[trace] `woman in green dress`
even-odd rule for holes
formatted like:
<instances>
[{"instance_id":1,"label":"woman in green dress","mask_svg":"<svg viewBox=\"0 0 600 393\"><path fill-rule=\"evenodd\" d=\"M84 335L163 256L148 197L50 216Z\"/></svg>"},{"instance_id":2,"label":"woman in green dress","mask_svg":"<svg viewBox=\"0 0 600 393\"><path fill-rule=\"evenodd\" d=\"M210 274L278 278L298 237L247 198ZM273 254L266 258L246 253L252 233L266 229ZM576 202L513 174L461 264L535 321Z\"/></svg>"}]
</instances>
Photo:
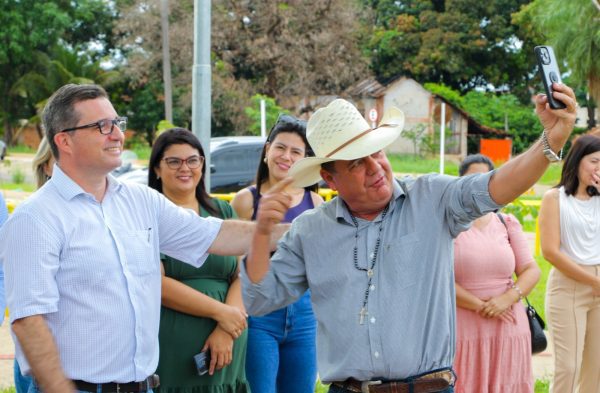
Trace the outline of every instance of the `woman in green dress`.
<instances>
[{"instance_id":1,"label":"woman in green dress","mask_svg":"<svg viewBox=\"0 0 600 393\"><path fill-rule=\"evenodd\" d=\"M162 304L159 336L160 354L157 373L160 377L160 387L155 391L163 393L245 393L250 391L245 376L246 337L247 315L243 306L236 258L210 255L200 268L193 267L163 254L161 260L163 268L162 291ZM206 173L204 165L204 151L199 141L190 131L179 128L164 131L154 143L149 164L149 186L162 193L175 204L192 210L203 217L213 216L226 219L236 216L227 202L211 198L206 191L203 179ZM210 354L209 373L200 376L197 371L193 356L207 349Z\"/></svg>"}]
</instances>

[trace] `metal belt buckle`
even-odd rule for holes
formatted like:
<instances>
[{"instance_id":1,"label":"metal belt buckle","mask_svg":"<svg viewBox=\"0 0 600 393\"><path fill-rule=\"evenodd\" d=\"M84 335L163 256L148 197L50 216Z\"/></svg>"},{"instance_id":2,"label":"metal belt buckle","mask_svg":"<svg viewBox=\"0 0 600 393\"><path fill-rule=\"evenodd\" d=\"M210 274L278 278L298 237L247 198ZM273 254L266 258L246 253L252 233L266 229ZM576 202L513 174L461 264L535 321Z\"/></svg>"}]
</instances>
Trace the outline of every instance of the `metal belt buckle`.
<instances>
[{"instance_id":1,"label":"metal belt buckle","mask_svg":"<svg viewBox=\"0 0 600 393\"><path fill-rule=\"evenodd\" d=\"M381 380L378 380L374 381L362 381L361 384L361 392L364 393L370 393L369 388L373 385L378 385L382 384L382 381Z\"/></svg>"}]
</instances>

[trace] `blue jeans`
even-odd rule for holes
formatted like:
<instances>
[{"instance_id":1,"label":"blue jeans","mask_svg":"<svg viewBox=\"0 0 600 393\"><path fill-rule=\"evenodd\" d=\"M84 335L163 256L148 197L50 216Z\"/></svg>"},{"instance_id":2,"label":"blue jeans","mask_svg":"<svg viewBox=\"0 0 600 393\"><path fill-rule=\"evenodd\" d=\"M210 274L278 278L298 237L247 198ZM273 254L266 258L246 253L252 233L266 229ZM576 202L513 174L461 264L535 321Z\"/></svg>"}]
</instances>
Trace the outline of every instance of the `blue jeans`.
<instances>
[{"instance_id":1,"label":"blue jeans","mask_svg":"<svg viewBox=\"0 0 600 393\"><path fill-rule=\"evenodd\" d=\"M249 321L246 366L246 376L252 392L269 393L314 393L317 376L316 353L316 322L310 301L310 295L308 291L299 300L291 305L261 317L250 317Z\"/></svg>"},{"instance_id":2,"label":"blue jeans","mask_svg":"<svg viewBox=\"0 0 600 393\"><path fill-rule=\"evenodd\" d=\"M352 391L347 390L337 386L331 385L330 386L328 392L329 393L349 393ZM449 387L443 391L442 391L438 393L454 393L454 387L452 386L450 387Z\"/></svg>"},{"instance_id":3,"label":"blue jeans","mask_svg":"<svg viewBox=\"0 0 600 393\"><path fill-rule=\"evenodd\" d=\"M16 359L14 361L14 380L16 391L16 393L27 393L29 388L32 383L32 378L29 376L23 376L21 373L20 367Z\"/></svg>"}]
</instances>

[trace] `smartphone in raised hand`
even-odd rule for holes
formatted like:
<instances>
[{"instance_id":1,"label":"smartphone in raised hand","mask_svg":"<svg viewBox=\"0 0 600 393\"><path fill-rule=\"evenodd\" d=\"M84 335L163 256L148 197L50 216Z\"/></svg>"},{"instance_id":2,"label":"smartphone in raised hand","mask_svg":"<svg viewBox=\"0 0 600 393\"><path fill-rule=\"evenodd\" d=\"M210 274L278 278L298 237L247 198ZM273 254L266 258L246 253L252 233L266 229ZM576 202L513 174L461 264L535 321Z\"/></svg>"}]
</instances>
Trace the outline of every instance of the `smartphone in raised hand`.
<instances>
[{"instance_id":1,"label":"smartphone in raised hand","mask_svg":"<svg viewBox=\"0 0 600 393\"><path fill-rule=\"evenodd\" d=\"M553 97L552 92L553 92L552 85L554 83L562 83L560 72L552 47L548 46L536 46L534 50L539 68L539 70L545 90L550 108L555 109L562 109L566 108L566 105Z\"/></svg>"}]
</instances>

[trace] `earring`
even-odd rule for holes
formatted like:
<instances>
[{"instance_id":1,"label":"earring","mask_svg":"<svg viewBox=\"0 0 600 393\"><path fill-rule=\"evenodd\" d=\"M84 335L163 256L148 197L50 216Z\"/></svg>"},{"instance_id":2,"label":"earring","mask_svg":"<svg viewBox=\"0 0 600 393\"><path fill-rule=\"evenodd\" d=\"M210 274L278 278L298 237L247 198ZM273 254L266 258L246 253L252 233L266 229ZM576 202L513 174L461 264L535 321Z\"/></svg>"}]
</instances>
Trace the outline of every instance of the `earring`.
<instances>
[{"instance_id":1,"label":"earring","mask_svg":"<svg viewBox=\"0 0 600 393\"><path fill-rule=\"evenodd\" d=\"M158 175L156 175L157 180L160 179L160 176Z\"/></svg>"},{"instance_id":2,"label":"earring","mask_svg":"<svg viewBox=\"0 0 600 393\"><path fill-rule=\"evenodd\" d=\"M263 161L266 165L267 161L267 157L265 156L263 160Z\"/></svg>"}]
</instances>

